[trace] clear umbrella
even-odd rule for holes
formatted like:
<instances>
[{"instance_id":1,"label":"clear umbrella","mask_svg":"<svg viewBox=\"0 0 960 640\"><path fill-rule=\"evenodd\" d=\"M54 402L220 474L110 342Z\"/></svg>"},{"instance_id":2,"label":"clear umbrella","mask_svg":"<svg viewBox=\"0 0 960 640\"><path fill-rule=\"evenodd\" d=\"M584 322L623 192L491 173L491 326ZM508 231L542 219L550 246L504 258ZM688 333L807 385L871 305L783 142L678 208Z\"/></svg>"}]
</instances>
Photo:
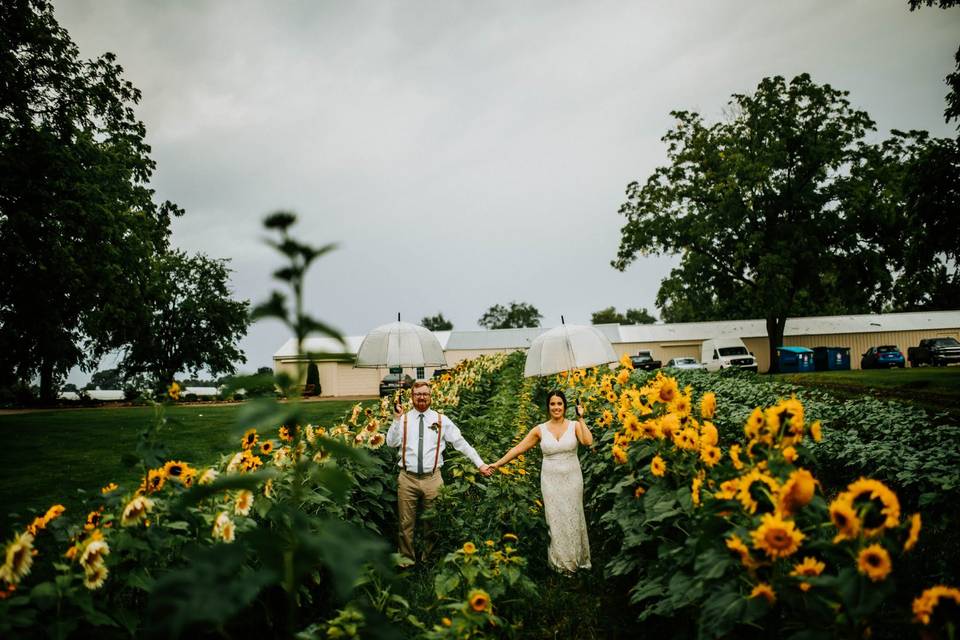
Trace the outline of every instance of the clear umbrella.
<instances>
[{"instance_id":1,"label":"clear umbrella","mask_svg":"<svg viewBox=\"0 0 960 640\"><path fill-rule=\"evenodd\" d=\"M364 338L358 350L355 366L360 368L399 367L403 368L414 367L442 367L447 365L442 346L434 334L424 327L400 321L399 313L397 321L374 328Z\"/></svg>"}]
</instances>

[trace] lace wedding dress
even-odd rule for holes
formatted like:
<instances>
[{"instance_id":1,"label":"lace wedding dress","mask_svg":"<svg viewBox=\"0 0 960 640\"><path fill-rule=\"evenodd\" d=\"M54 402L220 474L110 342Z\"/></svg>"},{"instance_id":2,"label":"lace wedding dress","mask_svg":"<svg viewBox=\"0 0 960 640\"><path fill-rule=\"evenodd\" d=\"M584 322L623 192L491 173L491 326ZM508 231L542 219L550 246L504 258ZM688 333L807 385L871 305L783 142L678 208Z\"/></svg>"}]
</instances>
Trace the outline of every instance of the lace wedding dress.
<instances>
[{"instance_id":1,"label":"lace wedding dress","mask_svg":"<svg viewBox=\"0 0 960 640\"><path fill-rule=\"evenodd\" d=\"M541 474L541 488L546 519L550 534L550 543L548 551L548 561L552 567L566 574L591 567L589 545L583 506L583 479L577 452L578 442L575 431L575 423L567 420L567 427L559 439L554 436L546 424L540 425L540 440L543 456Z\"/></svg>"}]
</instances>

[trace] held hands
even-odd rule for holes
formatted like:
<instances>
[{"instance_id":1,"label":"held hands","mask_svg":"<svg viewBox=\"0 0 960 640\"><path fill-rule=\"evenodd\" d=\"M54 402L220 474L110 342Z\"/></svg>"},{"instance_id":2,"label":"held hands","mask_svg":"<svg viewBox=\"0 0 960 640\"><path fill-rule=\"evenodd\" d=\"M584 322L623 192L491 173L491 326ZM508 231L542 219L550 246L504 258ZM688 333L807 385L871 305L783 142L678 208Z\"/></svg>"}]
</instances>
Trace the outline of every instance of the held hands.
<instances>
[{"instance_id":1,"label":"held hands","mask_svg":"<svg viewBox=\"0 0 960 640\"><path fill-rule=\"evenodd\" d=\"M490 465L485 464L478 468L480 472L484 477L490 477L493 473L495 467Z\"/></svg>"}]
</instances>

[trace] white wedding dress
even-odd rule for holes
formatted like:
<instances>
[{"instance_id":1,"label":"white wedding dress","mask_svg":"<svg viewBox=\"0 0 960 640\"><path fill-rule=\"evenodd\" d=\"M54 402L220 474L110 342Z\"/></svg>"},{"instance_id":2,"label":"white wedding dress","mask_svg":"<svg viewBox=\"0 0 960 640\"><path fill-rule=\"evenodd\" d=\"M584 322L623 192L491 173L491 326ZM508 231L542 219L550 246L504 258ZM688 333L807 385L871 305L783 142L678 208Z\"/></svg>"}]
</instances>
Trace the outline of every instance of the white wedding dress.
<instances>
[{"instance_id":1,"label":"white wedding dress","mask_svg":"<svg viewBox=\"0 0 960 640\"><path fill-rule=\"evenodd\" d=\"M577 452L578 442L573 421L567 421L567 428L558 440L546 424L539 425L542 454L541 487L546 520L550 534L550 543L548 551L548 562L554 568L566 574L591 567L589 544L583 507L583 479Z\"/></svg>"}]
</instances>

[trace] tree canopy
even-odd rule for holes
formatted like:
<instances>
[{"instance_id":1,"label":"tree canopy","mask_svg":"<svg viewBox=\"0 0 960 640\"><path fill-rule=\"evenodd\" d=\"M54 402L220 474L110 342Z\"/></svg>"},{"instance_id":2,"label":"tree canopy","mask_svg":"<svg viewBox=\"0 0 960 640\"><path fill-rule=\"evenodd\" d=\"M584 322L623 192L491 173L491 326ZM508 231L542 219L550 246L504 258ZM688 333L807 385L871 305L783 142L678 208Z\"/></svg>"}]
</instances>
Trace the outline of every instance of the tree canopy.
<instances>
[{"instance_id":1,"label":"tree canopy","mask_svg":"<svg viewBox=\"0 0 960 640\"><path fill-rule=\"evenodd\" d=\"M52 400L56 381L75 365L94 365L105 352L120 346L140 330L134 324L144 303L144 286L150 274L151 256L167 249L170 218L183 212L170 202L155 204L148 182L154 168L144 136L146 131L132 109L140 101L140 92L124 78L114 56L108 53L95 60L83 61L66 31L56 23L51 4L45 0L12 0L0 4L0 78L0 217L0 349L4 354L0 378L29 380L39 373L42 399Z\"/></svg>"},{"instance_id":2,"label":"tree canopy","mask_svg":"<svg viewBox=\"0 0 960 640\"><path fill-rule=\"evenodd\" d=\"M477 322L479 326L489 329L522 328L529 327L538 327L543 316L534 306L528 303L512 301L506 306L497 304L488 309Z\"/></svg>"},{"instance_id":3,"label":"tree canopy","mask_svg":"<svg viewBox=\"0 0 960 640\"><path fill-rule=\"evenodd\" d=\"M206 369L212 376L235 371L234 363L244 357L237 343L245 335L249 323L248 302L233 300L229 287L229 270L224 259L212 259L202 255L189 256L178 250L156 256L153 262L152 281L148 289L149 307L139 320L140 332L132 338L125 350L121 366L126 375L148 374L159 387L164 388L172 382L179 371L195 375L201 369Z\"/></svg>"},{"instance_id":4,"label":"tree canopy","mask_svg":"<svg viewBox=\"0 0 960 640\"><path fill-rule=\"evenodd\" d=\"M622 314L616 311L615 307L611 306L593 313L591 319L591 324L652 324L656 322L656 318L648 312L647 308L635 309L628 309Z\"/></svg>"},{"instance_id":5,"label":"tree canopy","mask_svg":"<svg viewBox=\"0 0 960 640\"><path fill-rule=\"evenodd\" d=\"M614 267L623 270L639 255L676 254L681 262L661 284L656 302L666 322L765 317L775 371L774 350L781 344L787 316L878 310L891 279L881 249L872 241L878 228L877 209L866 205L878 187L852 170L866 163L865 134L875 128L867 113L851 108L846 92L814 83L806 73L788 82L780 76L763 79L753 94L733 94L725 121L709 125L695 112L673 111L678 124L665 135L669 165L658 168L644 183L634 182L627 186L627 200L619 210L626 219Z\"/></svg>"},{"instance_id":6,"label":"tree canopy","mask_svg":"<svg viewBox=\"0 0 960 640\"><path fill-rule=\"evenodd\" d=\"M947 105L944 112L945 122L957 121L957 127L960 131L960 46L953 57L957 68L945 77L945 82L950 89L945 98ZM929 7L936 5L943 10L960 5L960 0L909 0L909 5L911 12L925 5Z\"/></svg>"},{"instance_id":7,"label":"tree canopy","mask_svg":"<svg viewBox=\"0 0 960 640\"><path fill-rule=\"evenodd\" d=\"M448 331L453 329L453 324L443 316L442 312L438 312L436 315L424 317L421 321L421 325L431 331Z\"/></svg>"}]
</instances>

